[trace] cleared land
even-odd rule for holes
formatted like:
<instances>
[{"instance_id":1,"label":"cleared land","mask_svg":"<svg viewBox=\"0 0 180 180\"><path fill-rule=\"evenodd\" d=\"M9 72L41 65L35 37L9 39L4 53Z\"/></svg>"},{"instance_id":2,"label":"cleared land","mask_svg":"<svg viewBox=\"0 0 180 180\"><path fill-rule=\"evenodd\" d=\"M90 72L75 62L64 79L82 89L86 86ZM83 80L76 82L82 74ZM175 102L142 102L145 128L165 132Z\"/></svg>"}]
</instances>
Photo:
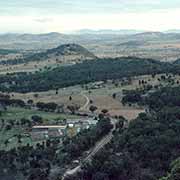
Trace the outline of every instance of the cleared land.
<instances>
[{"instance_id":1,"label":"cleared land","mask_svg":"<svg viewBox=\"0 0 180 180\"><path fill-rule=\"evenodd\" d=\"M17 120L17 121L23 118L28 119L29 119L34 115L36 115L41 116L44 122L50 124L55 122L53 121L67 119L73 119L78 117L76 116L59 113L47 112L35 110L22 108L14 107L8 107L8 109L6 111L2 112L1 119L8 120Z\"/></svg>"},{"instance_id":2,"label":"cleared land","mask_svg":"<svg viewBox=\"0 0 180 180\"><path fill-rule=\"evenodd\" d=\"M163 81L161 80L160 82L161 76L166 75L164 74L159 74L154 78L153 79L151 75L148 75L140 76L132 78L131 82L125 85L121 85L121 81L117 81L116 85L111 81L104 83L102 87L94 88L93 88L91 83L87 85L88 87L88 91L86 88L79 86L79 85L61 89L58 90L58 94L53 90L45 92L29 93L24 94L18 93L13 93L14 96L12 98L22 99L26 101L27 101L31 99L36 103L40 101L41 102L54 102L58 104L59 105L64 105L65 109L68 105L76 104L80 107L86 106L81 110L88 113L90 105L94 105L98 107L97 113L98 112L99 112L103 109L108 109L110 114L113 115L123 116L127 118L128 119L134 119L139 113L144 112L144 108L137 107L133 106L134 107L124 106L122 105L121 100L123 95L122 91L125 90L130 90L138 88L142 88L143 87L139 85L139 81L143 81L142 80L146 81L148 85L153 85L153 86L157 85L164 86L169 84L170 82L167 80ZM170 78L176 81L180 81L180 76L173 76ZM112 98L114 93L116 93L119 95L115 98ZM87 98L85 97L88 97L91 103L87 104ZM69 100L70 95L72 98L72 100ZM35 95L38 94L38 96Z\"/></svg>"},{"instance_id":3,"label":"cleared land","mask_svg":"<svg viewBox=\"0 0 180 180\"><path fill-rule=\"evenodd\" d=\"M122 92L123 89L135 89L139 87L139 80L144 80L148 81L149 84L153 84L154 85L159 84L158 77L159 76L157 76L156 80L152 79L151 76L141 76L139 77L135 77L130 84L123 86L122 86L119 81L119 84L117 88L112 82L108 82L101 87L96 89L91 88L91 85L89 85L89 90L86 90L80 86L76 86L60 89L58 90L58 94L53 90L45 92L29 93L24 94L18 93L13 93L13 97L12 98L25 100L26 102L30 99L32 99L34 103L41 102L54 102L60 105L64 104L65 109L68 105L76 104L80 106L81 107L86 107L81 110L84 112L89 112L89 108L92 104L93 105L97 106L98 108L97 112L99 112L103 109L108 109L110 114L113 115L123 116L128 119L133 119L138 116L139 113L144 112L144 108L123 106L121 102L121 99L123 95ZM114 99L113 96L112 98L113 93L117 93L118 97ZM87 100L87 96L92 103L87 104ZM70 95L72 98L72 100L69 100Z\"/></svg>"},{"instance_id":4,"label":"cleared land","mask_svg":"<svg viewBox=\"0 0 180 180\"><path fill-rule=\"evenodd\" d=\"M44 92L28 93L24 94L20 93L11 93L12 98L19 99L21 99L25 101L26 103L29 99L33 100L34 103L41 102L46 102L44 103L50 102L54 102L58 104L59 105L63 105L67 106L72 104L76 104L80 106L80 107L84 105L86 102L86 98L81 95L81 90L82 90L80 86L73 86L75 87L71 87L60 89L59 88L58 93L57 95L56 91L52 90ZM70 98L70 97L72 97L71 101Z\"/></svg>"},{"instance_id":5,"label":"cleared land","mask_svg":"<svg viewBox=\"0 0 180 180\"><path fill-rule=\"evenodd\" d=\"M24 118L25 119L31 119L32 116L36 115L41 116L44 124L55 124L65 119L70 120L77 119L78 117L79 116L59 113L47 112L40 111L22 108L14 107L8 107L8 109L2 113L1 117L0 126L1 124L0 137L0 149L7 149L5 150L11 149L15 147L26 145L29 143L30 145L34 145L38 143L40 141L36 141L32 140L31 136L30 136L28 128L23 126L15 125L19 122L20 124L20 120ZM6 126L11 122L15 123L14 124L12 128L8 130L6 130ZM2 120L3 118L5 122L5 126L3 128L2 125ZM20 144L17 137L20 135L21 137L21 141ZM5 145L5 143L7 140L9 144Z\"/></svg>"},{"instance_id":6,"label":"cleared land","mask_svg":"<svg viewBox=\"0 0 180 180\"><path fill-rule=\"evenodd\" d=\"M24 94L20 93L10 93L11 97L17 99L22 99L27 102L28 100L32 99L35 105L38 102L54 102L60 105L64 105L65 110L67 111L67 106L75 104L82 108L79 110L84 113L89 113L89 107L92 105L97 106L98 110L95 112L98 113L103 109L107 109L110 115L115 116L124 116L127 120L132 120L138 116L138 114L145 111L143 107L133 106L123 106L121 102L123 95L123 90L130 90L140 88L142 88L142 85L139 85L139 81L146 81L148 85L152 85L165 86L170 85L171 80L180 81L180 76L176 75L176 76L161 74L155 76L155 78L149 75L135 77L131 79L132 80L123 86L121 80L115 82L111 81L104 83L97 87L95 86L100 82L94 83L90 83L84 86L79 86L79 85L61 89L57 90L59 91L52 90L45 92L28 93ZM12 121L16 122L23 118L30 119L34 115L38 115L42 117L44 124L55 124L64 119L76 119L80 117L74 115L58 113L47 112L39 111L35 109L28 109L13 107L11 107L7 109L7 111L3 112L1 117L7 122ZM0 149L8 149L19 146L24 145L28 143L33 144L37 143L32 140L28 134L26 129L17 127L12 127L14 128L6 132L3 127L0 132ZM17 135L22 134L21 143L18 142ZM162 76L170 77L170 79L162 80ZM6 148L5 141L7 140L10 142ZM115 92L118 95L114 98L112 97ZM70 96L72 98L70 101Z\"/></svg>"}]
</instances>

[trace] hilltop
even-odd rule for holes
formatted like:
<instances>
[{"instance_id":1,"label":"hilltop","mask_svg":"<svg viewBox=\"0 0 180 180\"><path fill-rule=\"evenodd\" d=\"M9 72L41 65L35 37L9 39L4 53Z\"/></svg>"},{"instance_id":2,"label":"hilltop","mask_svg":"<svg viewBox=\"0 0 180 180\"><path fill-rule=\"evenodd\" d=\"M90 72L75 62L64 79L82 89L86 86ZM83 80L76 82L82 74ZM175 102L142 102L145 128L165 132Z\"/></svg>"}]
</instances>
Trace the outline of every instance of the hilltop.
<instances>
[{"instance_id":1,"label":"hilltop","mask_svg":"<svg viewBox=\"0 0 180 180\"><path fill-rule=\"evenodd\" d=\"M12 60L12 59L0 62L1 65L16 65L23 64L28 65L26 64L35 62L40 63L44 63L44 65L57 64L75 63L80 62L86 60L96 59L96 56L85 48L77 44L63 44L65 45L61 45L55 48L49 49L43 52L33 54L23 58L17 59Z\"/></svg>"},{"instance_id":2,"label":"hilltop","mask_svg":"<svg viewBox=\"0 0 180 180\"><path fill-rule=\"evenodd\" d=\"M87 59L91 58L95 58L95 55L89 51L85 48L77 44L66 44L59 46L56 48L51 49L46 51L46 53L50 55L50 54L57 55L57 56L60 55L68 56L69 55L77 55L82 56L86 59L87 57Z\"/></svg>"},{"instance_id":3,"label":"hilltop","mask_svg":"<svg viewBox=\"0 0 180 180\"><path fill-rule=\"evenodd\" d=\"M52 61L58 63L63 63L75 61L76 62L85 60L89 59L93 59L96 58L94 54L89 51L85 48L77 44L63 44L65 45L61 45L56 48L48 49L47 51L40 53L35 54L25 59L24 62L35 61Z\"/></svg>"}]
</instances>

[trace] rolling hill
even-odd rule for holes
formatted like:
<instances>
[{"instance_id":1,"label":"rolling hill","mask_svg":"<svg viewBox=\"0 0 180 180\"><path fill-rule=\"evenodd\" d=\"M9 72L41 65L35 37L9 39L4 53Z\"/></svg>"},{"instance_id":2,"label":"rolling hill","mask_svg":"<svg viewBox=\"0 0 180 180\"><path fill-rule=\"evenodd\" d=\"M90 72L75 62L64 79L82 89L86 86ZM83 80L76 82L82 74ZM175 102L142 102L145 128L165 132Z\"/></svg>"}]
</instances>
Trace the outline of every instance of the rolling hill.
<instances>
[{"instance_id":1,"label":"rolling hill","mask_svg":"<svg viewBox=\"0 0 180 180\"><path fill-rule=\"evenodd\" d=\"M22 52L22 57L24 54L29 56L30 53L34 53L45 52L46 50L54 48L60 45L67 44L73 44L71 43L79 44L91 51L94 54L99 57L113 57L134 56L143 58L147 58L158 59L164 61L174 61L180 57L180 33L178 33L178 30L174 31L156 32L146 31L124 30L100 30L96 31L92 30L82 30L72 34L64 34L55 32L43 34L4 34L0 35L0 49L15 49Z\"/></svg>"},{"instance_id":2,"label":"rolling hill","mask_svg":"<svg viewBox=\"0 0 180 180\"><path fill-rule=\"evenodd\" d=\"M37 53L34 54L22 59L9 60L5 61L1 61L0 64L2 65L4 64L9 65L26 64L32 62L42 62L40 61L46 62L46 60L48 64L59 63L65 63L80 62L86 60L95 59L96 57L96 56L85 48L77 44L63 44L65 45L61 45L56 48L46 50L45 52Z\"/></svg>"},{"instance_id":3,"label":"rolling hill","mask_svg":"<svg viewBox=\"0 0 180 180\"><path fill-rule=\"evenodd\" d=\"M76 62L91 59L95 59L96 57L96 56L85 48L77 44L66 44L56 47L58 48L48 49L47 51L40 53L35 54L25 59L25 62L34 61L53 61L57 63L63 63L70 62L70 63L74 61Z\"/></svg>"},{"instance_id":4,"label":"rolling hill","mask_svg":"<svg viewBox=\"0 0 180 180\"><path fill-rule=\"evenodd\" d=\"M178 59L172 63L175 65L180 65L180 59Z\"/></svg>"},{"instance_id":5,"label":"rolling hill","mask_svg":"<svg viewBox=\"0 0 180 180\"><path fill-rule=\"evenodd\" d=\"M150 59L143 59L132 57L122 57L124 58L119 58L111 59L113 58L106 59L88 60L81 63L70 66L62 67L57 67L53 69L49 70L41 71L33 74L25 73L20 73L10 74L7 76L0 76L0 81L1 85L0 90L3 91L19 91L17 92L46 91L52 89L60 88L74 85L79 84L85 84L89 82L104 81L110 79L120 79L124 77L136 76L141 75L161 73L173 72L174 68L173 64L169 63L165 63Z\"/></svg>"},{"instance_id":6,"label":"rolling hill","mask_svg":"<svg viewBox=\"0 0 180 180\"><path fill-rule=\"evenodd\" d=\"M134 34L128 37L131 39L146 40L150 40L154 41L155 40L159 40L163 41L164 40L176 40L180 39L180 34L178 33L172 33L156 32L146 32L142 33Z\"/></svg>"}]
</instances>

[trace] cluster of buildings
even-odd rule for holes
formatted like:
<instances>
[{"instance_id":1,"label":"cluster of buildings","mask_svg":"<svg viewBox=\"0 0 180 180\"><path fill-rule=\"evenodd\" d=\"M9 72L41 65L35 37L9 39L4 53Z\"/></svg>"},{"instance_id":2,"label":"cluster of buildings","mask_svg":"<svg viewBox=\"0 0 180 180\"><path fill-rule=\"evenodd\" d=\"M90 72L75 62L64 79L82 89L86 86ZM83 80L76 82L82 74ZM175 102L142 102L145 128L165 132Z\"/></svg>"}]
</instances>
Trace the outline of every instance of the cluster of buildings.
<instances>
[{"instance_id":1,"label":"cluster of buildings","mask_svg":"<svg viewBox=\"0 0 180 180\"><path fill-rule=\"evenodd\" d=\"M67 120L67 122L66 124L58 125L47 125L33 126L30 133L33 140L43 140L51 138L56 138L71 137L75 136L78 133L82 130L84 129L88 129L92 126L94 126L96 125L98 121L93 119L82 119L84 120L78 119L80 120Z\"/></svg>"}]
</instances>

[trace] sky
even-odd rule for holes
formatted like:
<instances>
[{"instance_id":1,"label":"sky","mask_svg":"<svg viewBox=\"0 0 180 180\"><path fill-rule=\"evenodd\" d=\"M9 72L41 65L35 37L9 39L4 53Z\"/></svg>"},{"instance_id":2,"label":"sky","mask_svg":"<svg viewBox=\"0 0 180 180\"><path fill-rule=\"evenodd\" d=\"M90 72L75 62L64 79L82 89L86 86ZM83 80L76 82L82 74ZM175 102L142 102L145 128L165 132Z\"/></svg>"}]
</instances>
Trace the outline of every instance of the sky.
<instances>
[{"instance_id":1,"label":"sky","mask_svg":"<svg viewBox=\"0 0 180 180\"><path fill-rule=\"evenodd\" d=\"M0 33L43 33L52 32L69 33L81 29L92 29L96 30L103 29L112 29L116 30L121 29L135 29L139 30L162 31L170 29L180 29L180 0L0 0Z\"/></svg>"}]
</instances>

